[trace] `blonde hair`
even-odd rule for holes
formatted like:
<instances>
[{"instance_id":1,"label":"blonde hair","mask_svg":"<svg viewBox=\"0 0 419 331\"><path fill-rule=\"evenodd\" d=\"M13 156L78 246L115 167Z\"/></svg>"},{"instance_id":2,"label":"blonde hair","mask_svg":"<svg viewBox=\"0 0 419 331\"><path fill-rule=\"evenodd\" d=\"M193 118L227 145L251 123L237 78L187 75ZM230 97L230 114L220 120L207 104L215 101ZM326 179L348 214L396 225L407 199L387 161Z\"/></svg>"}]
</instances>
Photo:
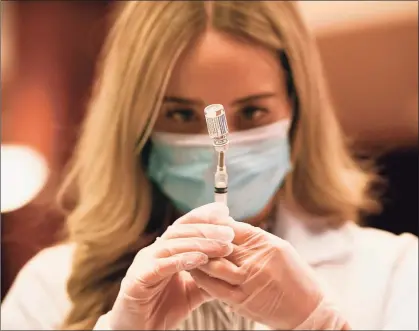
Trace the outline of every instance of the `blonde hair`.
<instances>
[{"instance_id":1,"label":"blonde hair","mask_svg":"<svg viewBox=\"0 0 419 331\"><path fill-rule=\"evenodd\" d=\"M145 235L147 225L150 221L153 203L152 188L146 176L141 158L134 150L142 151L152 130L171 71L179 56L208 26L218 31L264 45L270 49L287 54L298 104L298 119L296 123L292 148L293 170L286 182L286 196L297 202L302 209L313 215L328 216L341 222L348 219L356 219L359 211L367 211L377 205L368 192L373 175L361 169L348 152L330 102L317 49L298 12L295 3L288 1L213 1L210 16L203 1L133 1L124 3L106 43L99 77L76 151L69 175L63 186L63 196L74 195L75 204L68 217L68 239L76 246L72 271L68 283L68 293L73 305L64 325L64 329L91 329L100 315L110 310L116 297L119 285L136 252L153 240L155 234Z\"/></svg>"}]
</instances>

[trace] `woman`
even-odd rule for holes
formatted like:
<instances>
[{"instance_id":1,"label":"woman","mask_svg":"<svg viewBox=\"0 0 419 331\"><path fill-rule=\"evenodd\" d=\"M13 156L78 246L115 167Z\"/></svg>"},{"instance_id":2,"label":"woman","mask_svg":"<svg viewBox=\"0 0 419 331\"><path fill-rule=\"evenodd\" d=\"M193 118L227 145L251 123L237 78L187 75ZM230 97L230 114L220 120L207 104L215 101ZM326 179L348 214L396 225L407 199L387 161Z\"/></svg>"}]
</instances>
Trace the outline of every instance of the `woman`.
<instances>
[{"instance_id":1,"label":"woman","mask_svg":"<svg viewBox=\"0 0 419 331\"><path fill-rule=\"evenodd\" d=\"M357 226L358 214L374 210L378 206L370 190L374 177L373 172L355 162L346 148L328 96L316 47L292 2L238 2L133 1L125 3L109 36L101 73L75 155L75 161L64 191L76 199L68 219L69 243L44 250L23 268L2 307L2 329L195 329L242 330L263 329L417 329L418 310L417 285L418 253L417 238L411 235L395 235ZM204 106L221 102L226 108L231 140L227 158L229 174L229 209L212 201L213 149L205 131Z\"/></svg>"}]
</instances>

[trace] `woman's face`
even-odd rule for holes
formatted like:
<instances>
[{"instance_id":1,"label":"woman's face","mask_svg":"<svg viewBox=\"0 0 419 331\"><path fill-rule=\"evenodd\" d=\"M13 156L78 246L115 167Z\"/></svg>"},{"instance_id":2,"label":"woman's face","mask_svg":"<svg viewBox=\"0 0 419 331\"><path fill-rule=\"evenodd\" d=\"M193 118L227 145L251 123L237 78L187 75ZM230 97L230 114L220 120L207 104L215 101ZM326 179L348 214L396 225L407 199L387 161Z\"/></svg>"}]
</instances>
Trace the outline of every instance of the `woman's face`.
<instances>
[{"instance_id":1,"label":"woman's face","mask_svg":"<svg viewBox=\"0 0 419 331\"><path fill-rule=\"evenodd\" d=\"M189 48L176 64L165 95L164 102L155 126L155 131L192 134L205 133L206 129L204 114L204 108L210 104L220 104L224 105L230 132L250 129L265 125L290 117L291 112L289 100L287 94L284 73L275 54L264 48L235 40L228 36L208 31Z\"/></svg>"}]
</instances>

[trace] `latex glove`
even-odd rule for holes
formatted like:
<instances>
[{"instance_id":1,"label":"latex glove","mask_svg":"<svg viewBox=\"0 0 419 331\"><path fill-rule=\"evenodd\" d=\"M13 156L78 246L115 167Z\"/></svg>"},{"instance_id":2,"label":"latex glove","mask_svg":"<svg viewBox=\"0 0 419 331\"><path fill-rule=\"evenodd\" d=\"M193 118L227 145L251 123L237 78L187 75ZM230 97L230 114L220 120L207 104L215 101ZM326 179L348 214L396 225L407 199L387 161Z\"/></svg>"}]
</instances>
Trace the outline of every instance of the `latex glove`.
<instances>
[{"instance_id":1,"label":"latex glove","mask_svg":"<svg viewBox=\"0 0 419 331\"><path fill-rule=\"evenodd\" d=\"M231 219L224 224L231 226L235 232L235 251L226 258L213 260L190 272L198 285L213 297L228 304L235 311L241 315L263 324L275 330L289 330L293 329L308 330L334 330L349 329L345 321L333 307L326 302L315 276L309 265L304 262L289 243L269 233L245 223L237 222Z\"/></svg>"},{"instance_id":2,"label":"latex glove","mask_svg":"<svg viewBox=\"0 0 419 331\"><path fill-rule=\"evenodd\" d=\"M122 282L120 292L112 309L106 317L112 330L142 330L173 329L196 308L209 299L205 292L198 288L187 271L206 264L210 258L219 258L229 255L233 249L232 241L234 237L234 231L229 227L204 223L216 223L228 217L228 209L221 204L214 203L194 210L176 221L158 240L148 247L141 250L135 258Z\"/></svg>"}]
</instances>

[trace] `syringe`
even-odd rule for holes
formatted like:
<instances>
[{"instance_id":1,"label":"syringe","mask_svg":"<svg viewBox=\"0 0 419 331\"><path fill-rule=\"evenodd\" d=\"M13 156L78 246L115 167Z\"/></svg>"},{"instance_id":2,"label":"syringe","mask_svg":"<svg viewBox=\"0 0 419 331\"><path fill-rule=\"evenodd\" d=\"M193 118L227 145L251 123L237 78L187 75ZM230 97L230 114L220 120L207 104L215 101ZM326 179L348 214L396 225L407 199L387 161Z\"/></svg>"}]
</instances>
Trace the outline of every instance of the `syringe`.
<instances>
[{"instance_id":1,"label":"syringe","mask_svg":"<svg viewBox=\"0 0 419 331\"><path fill-rule=\"evenodd\" d=\"M218 159L217 166L214 178L214 185L215 201L227 204L228 176L226 166L226 154L228 147L228 127L224 107L220 104L214 104L206 107L204 112L209 135L213 140L213 145L218 155Z\"/></svg>"}]
</instances>

